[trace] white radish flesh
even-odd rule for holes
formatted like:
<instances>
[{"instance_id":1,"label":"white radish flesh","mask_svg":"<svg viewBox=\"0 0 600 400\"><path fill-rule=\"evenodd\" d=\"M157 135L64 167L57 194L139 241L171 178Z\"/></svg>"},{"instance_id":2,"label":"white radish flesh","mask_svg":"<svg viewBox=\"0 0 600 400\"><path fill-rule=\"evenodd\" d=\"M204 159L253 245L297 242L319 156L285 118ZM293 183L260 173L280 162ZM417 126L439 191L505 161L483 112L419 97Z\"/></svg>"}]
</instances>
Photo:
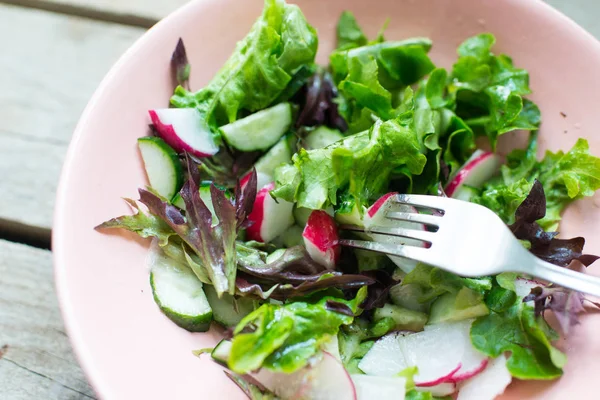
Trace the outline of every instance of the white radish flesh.
<instances>
[{"instance_id":1,"label":"white radish flesh","mask_svg":"<svg viewBox=\"0 0 600 400\"><path fill-rule=\"evenodd\" d=\"M193 108L171 108L167 109L158 109L149 111L151 119L160 137L176 151L180 153L188 152L198 157L205 157L213 155L217 153L219 148L215 142L214 135L203 121L198 111Z\"/></svg>"},{"instance_id":2,"label":"white radish flesh","mask_svg":"<svg viewBox=\"0 0 600 400\"><path fill-rule=\"evenodd\" d=\"M358 364L358 368L366 374L370 375L386 377L394 376L408 367L403 355L398 338L399 336L396 332L383 337L376 342Z\"/></svg>"},{"instance_id":3,"label":"white radish flesh","mask_svg":"<svg viewBox=\"0 0 600 400\"><path fill-rule=\"evenodd\" d=\"M368 229L372 227L386 227L424 230L425 226L419 223L391 220L385 217L388 211L392 211L411 213L418 213L417 209L411 206L394 204L393 198L397 193L392 192L385 195L378 199L367 211L364 217L363 222L366 232L370 239L382 243L389 243L399 245L407 245L421 247L425 246L424 242L418 240L379 234L368 233ZM416 267L417 263L416 261L394 256L389 257L399 268L408 273Z\"/></svg>"},{"instance_id":4,"label":"white radish flesh","mask_svg":"<svg viewBox=\"0 0 600 400\"><path fill-rule=\"evenodd\" d=\"M306 400L356 400L356 396L354 384L350 376L341 363L335 357L328 353L324 352L321 360L319 360L314 364L295 372L291 374L277 373L263 369L256 373L254 377L268 389L283 399Z\"/></svg>"},{"instance_id":5,"label":"white radish flesh","mask_svg":"<svg viewBox=\"0 0 600 400\"><path fill-rule=\"evenodd\" d=\"M323 210L312 211L303 232L303 236L305 247L307 251L313 260L330 270L334 270L341 253L341 247L339 243L339 237L336 225L334 219Z\"/></svg>"},{"instance_id":6,"label":"white radish flesh","mask_svg":"<svg viewBox=\"0 0 600 400\"><path fill-rule=\"evenodd\" d=\"M405 398L406 380L400 377L382 377L356 374L358 375L351 375L356 391L357 400L402 400Z\"/></svg>"},{"instance_id":7,"label":"white radish flesh","mask_svg":"<svg viewBox=\"0 0 600 400\"><path fill-rule=\"evenodd\" d=\"M499 170L501 163L501 158L494 153L476 150L468 161L459 169L457 173L445 187L446 196L453 197L459 188L465 185L477 188L481 187L484 183L494 176Z\"/></svg>"},{"instance_id":8,"label":"white radish flesh","mask_svg":"<svg viewBox=\"0 0 600 400\"><path fill-rule=\"evenodd\" d=\"M512 380L512 377L506 366L507 358L501 354L498 358L491 360L483 372L466 381L459 385L459 391L457 400L492 400L503 393Z\"/></svg>"},{"instance_id":9,"label":"white radish flesh","mask_svg":"<svg viewBox=\"0 0 600 400\"><path fill-rule=\"evenodd\" d=\"M258 191L252 211L248 218L253 224L247 229L248 239L267 243L274 239L295 223L292 214L293 208L293 203L288 202L281 200L275 201L271 196L269 192L275 188L274 183L270 183Z\"/></svg>"}]
</instances>

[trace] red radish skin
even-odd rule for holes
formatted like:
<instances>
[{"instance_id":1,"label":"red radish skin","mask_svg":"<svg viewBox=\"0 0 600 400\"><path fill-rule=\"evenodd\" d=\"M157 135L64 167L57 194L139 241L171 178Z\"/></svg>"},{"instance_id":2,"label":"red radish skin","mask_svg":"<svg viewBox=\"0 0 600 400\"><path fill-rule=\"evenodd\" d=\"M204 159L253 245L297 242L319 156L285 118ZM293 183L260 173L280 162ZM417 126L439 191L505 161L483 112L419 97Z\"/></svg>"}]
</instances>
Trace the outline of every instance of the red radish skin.
<instances>
[{"instance_id":1,"label":"red radish skin","mask_svg":"<svg viewBox=\"0 0 600 400\"><path fill-rule=\"evenodd\" d=\"M255 204L248 218L251 224L246 231L248 239L262 242L261 231L262 224L264 220L264 207L259 205L264 204L266 196L270 196L268 192L274 188L274 184L270 184L261 189L258 191L255 200Z\"/></svg>"},{"instance_id":2,"label":"red radish skin","mask_svg":"<svg viewBox=\"0 0 600 400\"><path fill-rule=\"evenodd\" d=\"M187 152L198 157L208 157L218 153L219 147L215 144L210 132L204 132L200 129L193 135L201 135L205 135L205 148L197 148L191 145L188 141L184 140L180 134L176 131L174 125L163 123L158 113L167 112L171 113L176 112L182 113L187 112L198 112L194 109L190 109L191 111L187 111L188 109L167 109L165 110L150 110L149 113L151 120L161 138L178 153L183 153ZM183 118L193 118L193 116L187 116ZM195 138L197 141L197 136Z\"/></svg>"},{"instance_id":3,"label":"red radish skin","mask_svg":"<svg viewBox=\"0 0 600 400\"><path fill-rule=\"evenodd\" d=\"M484 359L481 363L476 369L469 371L464 372L458 371L453 375L449 381L454 383L458 383L473 377L482 372L487 366L489 362L489 359Z\"/></svg>"},{"instance_id":4,"label":"red radish skin","mask_svg":"<svg viewBox=\"0 0 600 400\"><path fill-rule=\"evenodd\" d=\"M275 183L271 182L258 191L252 211L248 217L252 224L247 230L248 239L267 243L274 239L281 234L294 223L292 212L293 210L293 204L282 200L277 201L272 198L269 192L275 188Z\"/></svg>"},{"instance_id":5,"label":"red radish skin","mask_svg":"<svg viewBox=\"0 0 600 400\"><path fill-rule=\"evenodd\" d=\"M415 207L408 205L398 205L392 204L393 199L398 193L394 192L390 192L379 198L372 206L368 208L363 220L363 224L368 232L369 228L377 226L386 227L400 227L408 229L426 230L425 225L413 222L398 221L390 220L385 217L386 213L391 209L395 211L410 213L419 213ZM425 243L418 240L377 234L365 233L368 238L377 242L388 243L400 245L409 245L419 247L426 247ZM392 261L402 270L407 273L413 270L416 266L416 261L393 256L389 256Z\"/></svg>"},{"instance_id":6,"label":"red radish skin","mask_svg":"<svg viewBox=\"0 0 600 400\"><path fill-rule=\"evenodd\" d=\"M486 181L492 177L497 171L500 165L500 160L494 153L481 151L480 154L474 154L474 157L463 166L449 184L445 187L445 192L448 197L452 197L459 187L466 183L472 186L477 187L481 186ZM480 168L488 168L488 170L483 173L472 181L469 181L474 171L478 170Z\"/></svg>"},{"instance_id":7,"label":"red radish skin","mask_svg":"<svg viewBox=\"0 0 600 400\"><path fill-rule=\"evenodd\" d=\"M267 185L272 181L272 178L266 174L259 172L257 172L257 190L259 190L263 188ZM246 186L250 178L251 174L251 172L247 172L240 180L240 185L242 189Z\"/></svg>"},{"instance_id":8,"label":"red radish skin","mask_svg":"<svg viewBox=\"0 0 600 400\"><path fill-rule=\"evenodd\" d=\"M449 382L445 382L435 386L429 387L421 387L415 386L415 390L422 392L427 392L431 393L434 397L443 397L453 395L457 390L457 385L453 383Z\"/></svg>"},{"instance_id":9,"label":"red radish skin","mask_svg":"<svg viewBox=\"0 0 600 400\"><path fill-rule=\"evenodd\" d=\"M333 218L323 210L313 210L303 231L303 237L306 249L313 260L333 271L339 259L341 252L341 247L339 243L339 237L336 224Z\"/></svg>"},{"instance_id":10,"label":"red radish skin","mask_svg":"<svg viewBox=\"0 0 600 400\"><path fill-rule=\"evenodd\" d=\"M427 382L418 382L420 383L415 382L415 386L424 387L431 387L439 385L443 383L454 383L453 378L454 375L459 371L462 366L462 364L458 364L456 368L446 375L439 378L435 380Z\"/></svg>"},{"instance_id":11,"label":"red radish skin","mask_svg":"<svg viewBox=\"0 0 600 400\"><path fill-rule=\"evenodd\" d=\"M387 201L389 198L393 196L399 194L396 192L391 192L386 194L381 197L371 206L369 208L367 212L368 216L372 218Z\"/></svg>"}]
</instances>

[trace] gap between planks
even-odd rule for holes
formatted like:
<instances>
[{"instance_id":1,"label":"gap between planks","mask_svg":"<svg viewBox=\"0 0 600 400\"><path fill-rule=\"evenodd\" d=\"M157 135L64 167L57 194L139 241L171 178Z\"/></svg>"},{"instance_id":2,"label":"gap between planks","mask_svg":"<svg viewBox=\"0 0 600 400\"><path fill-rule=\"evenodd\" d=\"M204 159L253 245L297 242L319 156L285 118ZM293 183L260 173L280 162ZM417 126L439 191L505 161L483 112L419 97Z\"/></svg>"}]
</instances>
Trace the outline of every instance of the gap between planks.
<instances>
[{"instance_id":1,"label":"gap between planks","mask_svg":"<svg viewBox=\"0 0 600 400\"><path fill-rule=\"evenodd\" d=\"M157 19L125 13L121 13L112 11L102 10L82 5L58 3L44 0L0 0L0 3L41 10L65 15L74 16L100 21L114 23L131 26L144 28L148 29L157 23Z\"/></svg>"}]
</instances>

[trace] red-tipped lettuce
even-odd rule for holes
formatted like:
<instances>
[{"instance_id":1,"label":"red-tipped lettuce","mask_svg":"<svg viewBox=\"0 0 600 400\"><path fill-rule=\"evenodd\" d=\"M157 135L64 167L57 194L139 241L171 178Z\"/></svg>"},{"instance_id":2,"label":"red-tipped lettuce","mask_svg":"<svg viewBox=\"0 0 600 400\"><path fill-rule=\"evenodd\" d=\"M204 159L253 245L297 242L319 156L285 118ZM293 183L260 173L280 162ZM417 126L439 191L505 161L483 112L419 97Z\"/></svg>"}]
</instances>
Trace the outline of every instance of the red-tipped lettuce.
<instances>
[{"instance_id":1,"label":"red-tipped lettuce","mask_svg":"<svg viewBox=\"0 0 600 400\"><path fill-rule=\"evenodd\" d=\"M238 204L232 204L222 191L211 185L211 197L218 223L214 226L211 212L200 197L198 185L199 177L198 168L191 158L187 157L189 178L181 190L181 194L186 206L186 214L177 208L147 190L140 189L140 202L146 205L151 213L159 217L177 233L199 257L207 271L213 285L219 295L226 292L235 294L236 262L235 240L237 235L237 226L244 224L237 219L245 215L244 211L239 211L240 206L245 209L248 201L253 203L256 192L256 186L246 185L243 191L237 187L236 192L242 193L236 196L236 200L246 199Z\"/></svg>"},{"instance_id":2,"label":"red-tipped lettuce","mask_svg":"<svg viewBox=\"0 0 600 400\"><path fill-rule=\"evenodd\" d=\"M190 90L189 81L191 66L188 60L185 47L182 39L180 37L171 58L171 69L173 77L173 81L187 90Z\"/></svg>"}]
</instances>

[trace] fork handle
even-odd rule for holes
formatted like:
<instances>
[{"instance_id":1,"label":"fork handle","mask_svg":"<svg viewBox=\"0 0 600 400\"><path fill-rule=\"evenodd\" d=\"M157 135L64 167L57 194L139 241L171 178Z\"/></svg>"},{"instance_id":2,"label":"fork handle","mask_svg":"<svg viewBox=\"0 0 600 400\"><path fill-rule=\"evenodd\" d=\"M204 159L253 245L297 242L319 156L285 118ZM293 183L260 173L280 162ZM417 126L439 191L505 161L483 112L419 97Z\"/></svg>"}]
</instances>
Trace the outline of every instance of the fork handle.
<instances>
[{"instance_id":1,"label":"fork handle","mask_svg":"<svg viewBox=\"0 0 600 400\"><path fill-rule=\"evenodd\" d=\"M557 266L535 257L536 261L533 271L529 270L527 273L551 282L569 289L595 296L600 298L600 278L571 270L567 268Z\"/></svg>"}]
</instances>

